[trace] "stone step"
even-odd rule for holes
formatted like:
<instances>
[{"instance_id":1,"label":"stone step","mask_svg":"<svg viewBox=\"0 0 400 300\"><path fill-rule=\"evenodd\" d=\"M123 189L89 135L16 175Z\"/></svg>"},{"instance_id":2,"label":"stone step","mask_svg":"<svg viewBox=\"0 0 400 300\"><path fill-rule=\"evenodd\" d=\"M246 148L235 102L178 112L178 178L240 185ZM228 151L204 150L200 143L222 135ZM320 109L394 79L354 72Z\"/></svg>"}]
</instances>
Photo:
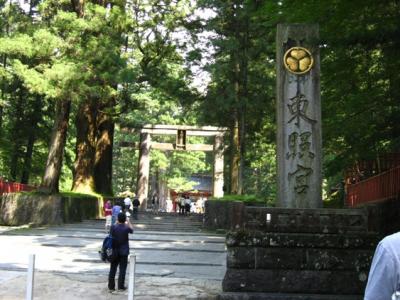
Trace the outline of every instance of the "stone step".
<instances>
[{"instance_id":1,"label":"stone step","mask_svg":"<svg viewBox=\"0 0 400 300\"><path fill-rule=\"evenodd\" d=\"M202 228L202 226L201 225L191 224L161 224L153 223L155 224L149 223L133 223L133 226L137 228L148 227L156 227L161 229L165 228L174 229L180 229L178 228L187 229L195 229L197 230ZM85 230L91 231L99 230L103 230L105 225L105 223L104 223L94 226L85 226ZM67 225L63 228L68 229L78 229L82 228L82 226L76 225ZM165 231L167 230L163 230L161 231Z\"/></svg>"},{"instance_id":2,"label":"stone step","mask_svg":"<svg viewBox=\"0 0 400 300\"><path fill-rule=\"evenodd\" d=\"M332 295L310 294L284 294L278 293L280 294L274 293L240 293L242 292L235 293L225 292L227 293L222 293L217 296L216 300L362 300L364 296L358 295Z\"/></svg>"}]
</instances>

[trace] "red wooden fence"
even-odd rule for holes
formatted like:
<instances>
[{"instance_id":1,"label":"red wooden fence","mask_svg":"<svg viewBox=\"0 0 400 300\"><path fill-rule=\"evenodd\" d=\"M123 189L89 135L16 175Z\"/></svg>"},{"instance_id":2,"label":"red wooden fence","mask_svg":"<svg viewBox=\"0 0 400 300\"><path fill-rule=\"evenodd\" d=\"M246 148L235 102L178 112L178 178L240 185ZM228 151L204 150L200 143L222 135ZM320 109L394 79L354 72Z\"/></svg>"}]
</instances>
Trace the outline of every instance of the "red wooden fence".
<instances>
[{"instance_id":1,"label":"red wooden fence","mask_svg":"<svg viewBox=\"0 0 400 300\"><path fill-rule=\"evenodd\" d=\"M354 184L347 185L347 194L346 201L348 206L353 207L363 203L391 198L400 194L400 166L399 166L378 175L359 182Z\"/></svg>"},{"instance_id":2,"label":"red wooden fence","mask_svg":"<svg viewBox=\"0 0 400 300\"><path fill-rule=\"evenodd\" d=\"M35 189L35 187L25 184L18 183L12 182L8 182L0 180L0 195L7 193L10 193L24 191L30 191Z\"/></svg>"}]
</instances>

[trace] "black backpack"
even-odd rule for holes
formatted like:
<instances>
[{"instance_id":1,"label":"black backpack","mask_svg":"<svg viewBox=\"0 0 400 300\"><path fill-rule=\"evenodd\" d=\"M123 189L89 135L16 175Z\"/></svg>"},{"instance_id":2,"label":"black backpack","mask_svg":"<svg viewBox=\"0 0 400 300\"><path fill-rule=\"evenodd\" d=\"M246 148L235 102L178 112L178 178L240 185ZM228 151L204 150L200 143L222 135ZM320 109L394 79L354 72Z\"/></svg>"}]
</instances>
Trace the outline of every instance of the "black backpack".
<instances>
[{"instance_id":1,"label":"black backpack","mask_svg":"<svg viewBox=\"0 0 400 300\"><path fill-rule=\"evenodd\" d=\"M111 233L105 237L100 251L99 250L100 257L103 262L114 262L118 256L118 253L116 245L116 240L112 237L112 233Z\"/></svg>"}]
</instances>

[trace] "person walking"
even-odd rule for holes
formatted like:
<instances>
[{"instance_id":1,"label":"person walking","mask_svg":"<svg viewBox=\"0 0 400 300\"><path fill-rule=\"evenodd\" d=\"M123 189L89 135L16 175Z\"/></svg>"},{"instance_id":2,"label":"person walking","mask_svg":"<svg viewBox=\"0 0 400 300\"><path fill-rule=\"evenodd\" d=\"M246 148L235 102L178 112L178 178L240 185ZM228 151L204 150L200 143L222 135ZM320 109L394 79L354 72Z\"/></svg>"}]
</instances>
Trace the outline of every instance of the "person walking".
<instances>
[{"instance_id":1,"label":"person walking","mask_svg":"<svg viewBox=\"0 0 400 300\"><path fill-rule=\"evenodd\" d=\"M179 214L184 215L185 213L185 197L184 195L182 196L181 197L179 201Z\"/></svg>"},{"instance_id":2,"label":"person walking","mask_svg":"<svg viewBox=\"0 0 400 300\"><path fill-rule=\"evenodd\" d=\"M132 203L132 208L133 206L132 213L133 217L136 221L138 218L138 211L140 204L139 198L135 197Z\"/></svg>"},{"instance_id":3,"label":"person walking","mask_svg":"<svg viewBox=\"0 0 400 300\"><path fill-rule=\"evenodd\" d=\"M121 205L120 201L116 201L118 202L112 207L112 225L114 225L116 223L118 214L122 211L122 203Z\"/></svg>"},{"instance_id":4,"label":"person walking","mask_svg":"<svg viewBox=\"0 0 400 300\"><path fill-rule=\"evenodd\" d=\"M153 214L157 214L158 210L158 197L156 193L154 193L152 197L152 210Z\"/></svg>"},{"instance_id":5,"label":"person walking","mask_svg":"<svg viewBox=\"0 0 400 300\"><path fill-rule=\"evenodd\" d=\"M132 205L132 202L129 196L129 194L124 200L124 208L125 212L129 211Z\"/></svg>"},{"instance_id":6,"label":"person walking","mask_svg":"<svg viewBox=\"0 0 400 300\"><path fill-rule=\"evenodd\" d=\"M109 200L107 200L104 206L104 213L106 221L105 225L105 229L107 233L108 233L111 227L112 223L112 208L111 201Z\"/></svg>"},{"instance_id":7,"label":"person walking","mask_svg":"<svg viewBox=\"0 0 400 300\"><path fill-rule=\"evenodd\" d=\"M186 194L184 205L184 214L186 215L190 215L191 201L190 197L187 195Z\"/></svg>"},{"instance_id":8,"label":"person walking","mask_svg":"<svg viewBox=\"0 0 400 300\"><path fill-rule=\"evenodd\" d=\"M110 264L110 269L108 279L108 288L110 292L115 291L115 277L117 269L119 266L118 287L119 290L126 290L125 283L125 278L128 260L129 250L129 234L133 234L133 226L130 221L126 216L125 212L120 212L117 217L118 219L116 224L111 227L110 233L114 240L113 241L116 245L115 247L117 255L116 259Z\"/></svg>"}]
</instances>

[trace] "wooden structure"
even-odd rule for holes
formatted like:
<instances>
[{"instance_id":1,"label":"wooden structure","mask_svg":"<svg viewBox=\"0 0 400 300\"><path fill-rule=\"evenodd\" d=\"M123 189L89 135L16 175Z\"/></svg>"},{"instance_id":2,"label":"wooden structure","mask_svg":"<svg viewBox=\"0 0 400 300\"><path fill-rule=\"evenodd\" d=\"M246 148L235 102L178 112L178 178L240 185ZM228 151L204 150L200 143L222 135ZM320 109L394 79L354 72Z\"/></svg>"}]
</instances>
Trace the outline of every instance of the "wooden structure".
<instances>
[{"instance_id":1,"label":"wooden structure","mask_svg":"<svg viewBox=\"0 0 400 300\"><path fill-rule=\"evenodd\" d=\"M141 204L141 209L147 209L147 203L149 184L150 158L150 150L155 149L167 151L209 151L214 153L213 176L212 193L213 197L222 197L224 181L223 177L224 161L224 150L223 139L227 128L222 127L206 126L201 127L180 125L146 125L134 132L140 132L139 159L137 185L137 196ZM191 144L187 143L187 136L193 136L214 137L214 144ZM152 142L151 135L176 135L176 143L164 143ZM132 131L125 127L123 131L127 132Z\"/></svg>"},{"instance_id":2,"label":"wooden structure","mask_svg":"<svg viewBox=\"0 0 400 300\"><path fill-rule=\"evenodd\" d=\"M381 154L375 159L368 160L358 161L350 168L346 170L345 175L345 182L346 186L348 186L378 175L383 172L389 171L391 169L395 168L400 165L400 153L384 153L386 154Z\"/></svg>"},{"instance_id":3,"label":"wooden structure","mask_svg":"<svg viewBox=\"0 0 400 300\"><path fill-rule=\"evenodd\" d=\"M10 182L4 181L0 179L0 196L3 194L10 193L14 193L24 191L31 191L35 189L36 189L36 187L25 184L18 183L14 182Z\"/></svg>"},{"instance_id":4,"label":"wooden structure","mask_svg":"<svg viewBox=\"0 0 400 300\"><path fill-rule=\"evenodd\" d=\"M352 207L356 207L362 204L369 202L384 200L400 196L400 165L396 167L372 177L358 182L354 184L350 184L346 185L346 202L347 206Z\"/></svg>"}]
</instances>

